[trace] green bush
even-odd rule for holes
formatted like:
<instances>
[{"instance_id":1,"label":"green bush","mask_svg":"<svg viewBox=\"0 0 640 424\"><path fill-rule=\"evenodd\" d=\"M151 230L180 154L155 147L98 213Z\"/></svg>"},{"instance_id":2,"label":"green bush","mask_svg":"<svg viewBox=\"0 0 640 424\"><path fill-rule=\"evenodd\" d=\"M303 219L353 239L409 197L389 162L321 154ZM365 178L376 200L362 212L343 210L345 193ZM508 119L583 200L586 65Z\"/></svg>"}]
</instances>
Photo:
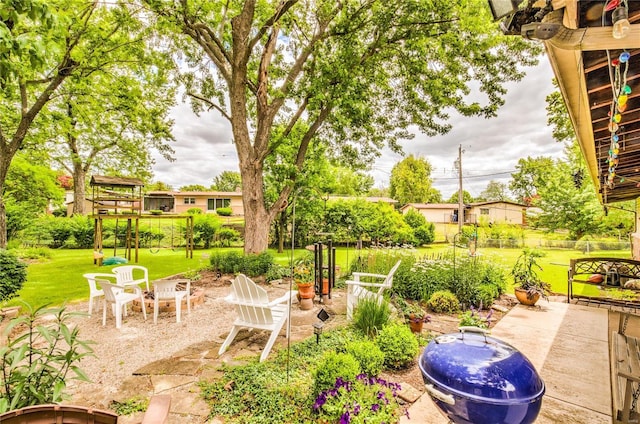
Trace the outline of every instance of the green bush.
<instances>
[{"instance_id":1,"label":"green bush","mask_svg":"<svg viewBox=\"0 0 640 424\"><path fill-rule=\"evenodd\" d=\"M201 215L194 218L194 242L197 244L202 244L205 249L209 249L214 239L217 232L221 227L221 223L218 218L212 215Z\"/></svg>"},{"instance_id":2,"label":"green bush","mask_svg":"<svg viewBox=\"0 0 640 424\"><path fill-rule=\"evenodd\" d=\"M26 264L20 261L15 254L4 249L0 249L0 301L4 301L14 297L19 290L20 290L27 279Z\"/></svg>"},{"instance_id":3,"label":"green bush","mask_svg":"<svg viewBox=\"0 0 640 424\"><path fill-rule=\"evenodd\" d=\"M427 221L424 215L414 209L410 209L407 213L403 215L403 219L411 228L416 229L422 226L427 224Z\"/></svg>"},{"instance_id":4,"label":"green bush","mask_svg":"<svg viewBox=\"0 0 640 424\"><path fill-rule=\"evenodd\" d=\"M279 264L274 263L267 272L265 276L265 281L270 282L276 280L280 280L289 277L291 273L290 267L286 267Z\"/></svg>"},{"instance_id":5,"label":"green bush","mask_svg":"<svg viewBox=\"0 0 640 424\"><path fill-rule=\"evenodd\" d=\"M360 366L360 371L370 377L377 377L383 369L385 356L376 343L370 340L366 340L364 341L356 341L348 343L345 347L345 351L356 359Z\"/></svg>"},{"instance_id":6,"label":"green bush","mask_svg":"<svg viewBox=\"0 0 640 424\"><path fill-rule=\"evenodd\" d=\"M470 326L482 328L489 328L489 319L492 313L491 311L484 317L481 316L479 312L472 308L472 309L466 311L459 315L459 327Z\"/></svg>"},{"instance_id":7,"label":"green bush","mask_svg":"<svg viewBox=\"0 0 640 424\"><path fill-rule=\"evenodd\" d=\"M412 363L419 351L419 346L417 340L407 325L396 323L391 323L383 328L376 338L375 342L384 354L385 359L384 363L386 367L393 369L400 369L408 367Z\"/></svg>"},{"instance_id":8,"label":"green bush","mask_svg":"<svg viewBox=\"0 0 640 424\"><path fill-rule=\"evenodd\" d=\"M320 359L313 374L314 382L314 394L318 394L324 390L328 389L334 386L338 378L349 381L354 381L360 370L360 366L358 362L352 355L345 353L337 353L333 351L326 351Z\"/></svg>"},{"instance_id":9,"label":"green bush","mask_svg":"<svg viewBox=\"0 0 640 424\"><path fill-rule=\"evenodd\" d=\"M232 228L222 227L216 233L216 244L222 247L229 247L234 242L240 239L240 233Z\"/></svg>"},{"instance_id":10,"label":"green bush","mask_svg":"<svg viewBox=\"0 0 640 424\"><path fill-rule=\"evenodd\" d=\"M418 245L423 245L433 243L435 239L435 225L432 223L428 223L426 224L414 229L414 236Z\"/></svg>"},{"instance_id":11,"label":"green bush","mask_svg":"<svg viewBox=\"0 0 640 424\"><path fill-rule=\"evenodd\" d=\"M216 211L217 215L222 216L231 216L232 214L232 208L230 207L224 207L222 208L217 208Z\"/></svg>"},{"instance_id":12,"label":"green bush","mask_svg":"<svg viewBox=\"0 0 640 424\"><path fill-rule=\"evenodd\" d=\"M51 247L58 248L64 246L68 239L71 237L72 233L70 222L67 218L56 218L51 220L49 230L52 240Z\"/></svg>"},{"instance_id":13,"label":"green bush","mask_svg":"<svg viewBox=\"0 0 640 424\"><path fill-rule=\"evenodd\" d=\"M426 258L418 260L416 258L404 260L394 276L393 292L403 298L421 301L425 301L429 299L434 292L447 288L450 284L453 278L453 268L452 263L448 258L441 256L431 258Z\"/></svg>"},{"instance_id":14,"label":"green bush","mask_svg":"<svg viewBox=\"0 0 640 424\"><path fill-rule=\"evenodd\" d=\"M212 254L210 258L211 268L222 273L231 274L243 273L250 277L254 277L267 274L273 263L273 257L269 252L265 252L258 254L243 255L242 253L234 251L228 252L217 252Z\"/></svg>"},{"instance_id":15,"label":"green bush","mask_svg":"<svg viewBox=\"0 0 640 424\"><path fill-rule=\"evenodd\" d=\"M88 217L82 216L73 216L70 221L70 226L71 234L74 238L76 247L81 248L92 248L94 241L94 223Z\"/></svg>"},{"instance_id":16,"label":"green bush","mask_svg":"<svg viewBox=\"0 0 640 424\"><path fill-rule=\"evenodd\" d=\"M367 297L369 298L362 299L358 302L353 313L353 318L352 325L369 337L373 337L381 331L384 326L388 324L391 314L389 303L385 300L378 302L378 300L372 297Z\"/></svg>"},{"instance_id":17,"label":"green bush","mask_svg":"<svg viewBox=\"0 0 640 424\"><path fill-rule=\"evenodd\" d=\"M63 308L47 309L41 307L34 310L28 305L29 314L12 319L5 331L8 336L16 328L23 330L14 338L7 336L7 343L0 348L0 364L2 368L0 379L3 395L0 399L0 413L33 405L52 403L58 403L67 397L64 392L68 378L89 381L78 365L82 358L93 354L88 341L84 341L79 338L79 328L67 325L69 318L79 313L69 313ZM46 315L48 324L41 324Z\"/></svg>"},{"instance_id":18,"label":"green bush","mask_svg":"<svg viewBox=\"0 0 640 424\"><path fill-rule=\"evenodd\" d=\"M490 308L494 301L499 297L500 293L497 286L490 284L480 284L476 289L474 296L474 300L473 305L476 307L481 309L486 308Z\"/></svg>"},{"instance_id":19,"label":"green bush","mask_svg":"<svg viewBox=\"0 0 640 424\"><path fill-rule=\"evenodd\" d=\"M203 212L201 208L197 208L196 207L192 208L189 208L186 212L187 214L192 215L199 215L203 214Z\"/></svg>"},{"instance_id":20,"label":"green bush","mask_svg":"<svg viewBox=\"0 0 640 424\"><path fill-rule=\"evenodd\" d=\"M432 310L437 313L442 313L451 314L457 312L459 309L459 301L455 294L448 290L440 290L435 292L427 302L427 306Z\"/></svg>"}]
</instances>

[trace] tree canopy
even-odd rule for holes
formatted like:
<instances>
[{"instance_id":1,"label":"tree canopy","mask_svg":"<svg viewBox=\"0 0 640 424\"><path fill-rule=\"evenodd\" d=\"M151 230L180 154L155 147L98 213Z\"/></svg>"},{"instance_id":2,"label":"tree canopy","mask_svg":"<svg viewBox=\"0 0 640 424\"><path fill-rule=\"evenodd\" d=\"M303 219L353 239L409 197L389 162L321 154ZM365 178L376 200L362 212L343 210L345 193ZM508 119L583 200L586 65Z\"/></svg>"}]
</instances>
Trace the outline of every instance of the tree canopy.
<instances>
[{"instance_id":1,"label":"tree canopy","mask_svg":"<svg viewBox=\"0 0 640 424\"><path fill-rule=\"evenodd\" d=\"M431 177L432 167L426 158L410 155L394 166L391 172L389 193L391 197L398 201L400 204L415 203L430 203L439 201L441 197L440 192L432 187L432 181Z\"/></svg>"},{"instance_id":2,"label":"tree canopy","mask_svg":"<svg viewBox=\"0 0 640 424\"><path fill-rule=\"evenodd\" d=\"M191 69L183 75L187 93L194 101L195 110L214 109L230 122L239 159L246 224L245 249L247 253L264 251L268 243L268 225L287 204L311 144L324 143L332 156L357 167L367 167L385 144L399 152L399 140L409 138L413 129L430 136L446 133L450 128L448 111L456 110L466 116L477 115L492 117L504 102L505 82L518 80L523 76L522 66L535 64L540 47L519 37L505 37L493 23L485 0L437 1L403 0L337 1L333 0L263 2L255 0L213 0L205 2L179 2L175 0L141 0L155 14L161 27L182 53ZM264 161L288 140L293 141L297 149L288 182L273 200L265 198ZM477 86L486 98L476 101L467 95Z\"/></svg>"}]
</instances>

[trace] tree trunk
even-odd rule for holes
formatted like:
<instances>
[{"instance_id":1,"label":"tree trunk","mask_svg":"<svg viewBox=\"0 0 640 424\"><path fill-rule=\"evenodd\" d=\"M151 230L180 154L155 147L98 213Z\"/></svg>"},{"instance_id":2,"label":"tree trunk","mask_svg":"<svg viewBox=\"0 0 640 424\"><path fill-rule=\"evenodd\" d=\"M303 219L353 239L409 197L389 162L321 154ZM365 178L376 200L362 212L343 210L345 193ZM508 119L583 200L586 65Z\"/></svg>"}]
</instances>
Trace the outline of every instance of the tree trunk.
<instances>
[{"instance_id":1,"label":"tree trunk","mask_svg":"<svg viewBox=\"0 0 640 424\"><path fill-rule=\"evenodd\" d=\"M11 147L3 144L1 151L2 155L0 158L0 249L6 249L8 240L7 229L7 223L6 208L4 200L5 183L11 161L17 151L10 148Z\"/></svg>"},{"instance_id":2,"label":"tree trunk","mask_svg":"<svg viewBox=\"0 0 640 424\"><path fill-rule=\"evenodd\" d=\"M73 214L84 215L85 213L85 201L86 195L85 174L81 163L76 163L74 160L73 185L74 183L74 197Z\"/></svg>"}]
</instances>

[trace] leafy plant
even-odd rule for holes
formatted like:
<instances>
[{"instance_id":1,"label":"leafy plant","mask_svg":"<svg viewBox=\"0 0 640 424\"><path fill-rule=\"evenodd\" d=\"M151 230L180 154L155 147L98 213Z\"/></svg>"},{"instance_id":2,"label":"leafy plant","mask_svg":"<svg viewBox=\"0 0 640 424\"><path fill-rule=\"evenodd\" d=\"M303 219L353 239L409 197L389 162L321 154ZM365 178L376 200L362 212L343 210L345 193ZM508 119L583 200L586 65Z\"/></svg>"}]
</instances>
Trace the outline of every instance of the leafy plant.
<instances>
[{"instance_id":1,"label":"leafy plant","mask_svg":"<svg viewBox=\"0 0 640 424\"><path fill-rule=\"evenodd\" d=\"M405 368L412 363L419 351L418 343L408 326L397 323L391 323L383 328L375 339L376 343L385 356L385 366L392 369L398 369Z\"/></svg>"},{"instance_id":2,"label":"leafy plant","mask_svg":"<svg viewBox=\"0 0 640 424\"><path fill-rule=\"evenodd\" d=\"M90 381L77 365L84 357L94 354L89 341L80 340L79 329L68 325L68 319L75 315L85 315L79 313L67 312L65 308L52 308L40 307L34 310L30 305L25 304L29 313L12 319L5 330L6 342L0 349L0 364L2 368L1 382L3 395L0 399L0 413L32 405L61 402L65 397L64 392L68 378ZM14 338L10 335L19 330L19 335ZM42 324L46 317L48 324Z\"/></svg>"},{"instance_id":3,"label":"leafy plant","mask_svg":"<svg viewBox=\"0 0 640 424\"><path fill-rule=\"evenodd\" d=\"M372 338L382 330L388 323L391 316L391 312L389 304L385 299L381 302L371 296L360 300L356 305L353 316L353 326L361 331L370 338Z\"/></svg>"},{"instance_id":4,"label":"leafy plant","mask_svg":"<svg viewBox=\"0 0 640 424\"><path fill-rule=\"evenodd\" d=\"M459 309L459 301L455 294L452 293L448 290L440 290L435 292L427 302L427 306L432 310L437 313L445 313L449 314L457 312Z\"/></svg>"},{"instance_id":5,"label":"leafy plant","mask_svg":"<svg viewBox=\"0 0 640 424\"><path fill-rule=\"evenodd\" d=\"M318 363L314 373L314 393L319 393L333 386L340 377L346 380L353 380L360 372L360 366L358 362L352 355L345 353L339 353L332 351L326 351L323 355Z\"/></svg>"},{"instance_id":6,"label":"leafy plant","mask_svg":"<svg viewBox=\"0 0 640 424\"><path fill-rule=\"evenodd\" d=\"M320 393L316 399L312 409L318 414L318 421L336 423L359 423L376 424L397 422L404 411L397 399L397 391L401 388L399 384L361 374L352 381L339 378L333 387Z\"/></svg>"},{"instance_id":7,"label":"leafy plant","mask_svg":"<svg viewBox=\"0 0 640 424\"><path fill-rule=\"evenodd\" d=\"M231 216L232 214L232 208L230 207L223 207L221 208L217 208L216 211L217 215L222 216Z\"/></svg>"},{"instance_id":8,"label":"leafy plant","mask_svg":"<svg viewBox=\"0 0 640 424\"><path fill-rule=\"evenodd\" d=\"M0 249L0 302L14 297L19 290L20 290L27 279L26 264L18 259L13 253L3 249Z\"/></svg>"},{"instance_id":9,"label":"leafy plant","mask_svg":"<svg viewBox=\"0 0 640 424\"><path fill-rule=\"evenodd\" d=\"M488 328L490 323L490 319L494 310L490 309L486 316L482 317L479 311L472 307L471 309L466 311L459 315L460 320L459 325L460 327L467 326L472 326L482 328Z\"/></svg>"},{"instance_id":10,"label":"leafy plant","mask_svg":"<svg viewBox=\"0 0 640 424\"><path fill-rule=\"evenodd\" d=\"M384 365L384 354L376 344L370 340L365 340L361 341L355 341L348 343L345 347L345 351L356 359L359 363L361 372L371 377L378 376Z\"/></svg>"},{"instance_id":11,"label":"leafy plant","mask_svg":"<svg viewBox=\"0 0 640 424\"><path fill-rule=\"evenodd\" d=\"M522 289L527 292L527 298L531 299L538 295L547 300L550 293L550 284L542 281L538 275L538 271L543 271L542 267L538 264L537 259L543 257L544 253L540 251L532 249L524 249L522 253L517 259L511 271L514 281L514 287Z\"/></svg>"}]
</instances>

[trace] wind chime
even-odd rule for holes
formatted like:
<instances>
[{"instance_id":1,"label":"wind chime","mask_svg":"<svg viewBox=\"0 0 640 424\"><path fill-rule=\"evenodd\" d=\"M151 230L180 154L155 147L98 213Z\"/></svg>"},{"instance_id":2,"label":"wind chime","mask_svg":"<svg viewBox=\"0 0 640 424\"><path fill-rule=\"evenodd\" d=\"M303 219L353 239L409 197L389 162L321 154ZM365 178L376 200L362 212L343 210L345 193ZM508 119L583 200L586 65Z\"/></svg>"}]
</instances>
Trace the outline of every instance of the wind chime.
<instances>
[{"instance_id":1,"label":"wind chime","mask_svg":"<svg viewBox=\"0 0 640 424\"><path fill-rule=\"evenodd\" d=\"M613 188L616 175L616 169L618 165L621 143L619 132L621 128L622 114L626 111L628 98L632 91L630 87L627 83L627 75L631 54L625 50L616 58L612 59L609 56L609 66L613 97L609 114L609 122L608 127L610 134L610 147L608 153L608 172L606 184L608 188ZM614 0L609 2L605 8L606 11L613 10L612 16L613 26L613 37L618 39L626 36L628 31L627 8L626 0ZM624 177L620 176L620 182L624 181Z\"/></svg>"}]
</instances>

